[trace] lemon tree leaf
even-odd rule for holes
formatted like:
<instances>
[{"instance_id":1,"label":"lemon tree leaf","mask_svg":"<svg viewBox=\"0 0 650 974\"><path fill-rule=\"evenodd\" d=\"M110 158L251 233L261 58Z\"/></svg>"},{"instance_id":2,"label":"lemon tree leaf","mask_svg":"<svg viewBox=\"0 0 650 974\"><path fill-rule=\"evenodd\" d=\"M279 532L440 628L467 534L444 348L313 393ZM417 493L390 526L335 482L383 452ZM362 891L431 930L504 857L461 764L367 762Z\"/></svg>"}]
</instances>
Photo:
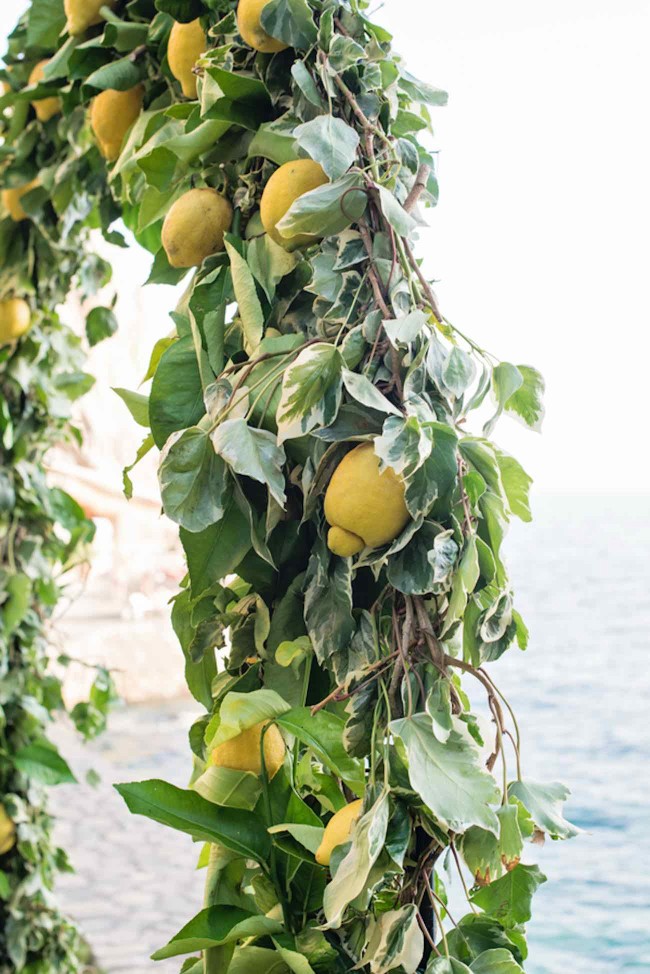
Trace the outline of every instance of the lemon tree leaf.
<instances>
[{"instance_id":1,"label":"lemon tree leaf","mask_svg":"<svg viewBox=\"0 0 650 974\"><path fill-rule=\"evenodd\" d=\"M325 173L333 181L344 175L354 162L360 141L360 135L342 119L328 114L318 116L314 119L295 128L295 135L299 145L313 160L320 164Z\"/></svg>"},{"instance_id":2,"label":"lemon tree leaf","mask_svg":"<svg viewBox=\"0 0 650 974\"><path fill-rule=\"evenodd\" d=\"M283 729L294 736L313 751L326 766L345 782L356 794L362 794L364 787L364 777L362 765L358 760L349 757L343 745L343 730L346 722L332 713L322 710L312 716L310 707L292 708L277 718L276 723Z\"/></svg>"},{"instance_id":3,"label":"lemon tree leaf","mask_svg":"<svg viewBox=\"0 0 650 974\"><path fill-rule=\"evenodd\" d=\"M187 335L173 342L162 354L153 378L149 401L149 418L155 443L158 448L162 449L171 433L196 425L202 418L205 412L201 380L192 337Z\"/></svg>"},{"instance_id":4,"label":"lemon tree leaf","mask_svg":"<svg viewBox=\"0 0 650 974\"><path fill-rule=\"evenodd\" d=\"M189 532L181 528L181 540L187 559L193 598L198 598L218 580L235 570L251 547L250 525L248 520L234 501L229 500L223 518L217 523L198 533Z\"/></svg>"},{"instance_id":5,"label":"lemon tree leaf","mask_svg":"<svg viewBox=\"0 0 650 974\"><path fill-rule=\"evenodd\" d=\"M253 773L222 767L208 766L192 785L193 789L206 800L217 805L250 810L254 809L261 793L262 785L259 777Z\"/></svg>"},{"instance_id":6,"label":"lemon tree leaf","mask_svg":"<svg viewBox=\"0 0 650 974\"><path fill-rule=\"evenodd\" d=\"M76 782L76 778L65 760L54 746L45 740L32 742L33 743L17 751L13 758L13 762L18 769L29 778L50 786L59 784Z\"/></svg>"},{"instance_id":7,"label":"lemon tree leaf","mask_svg":"<svg viewBox=\"0 0 650 974\"><path fill-rule=\"evenodd\" d=\"M159 960L207 949L240 940L244 938L269 936L282 930L282 923L264 916L252 914L235 906L220 905L206 908L198 914L171 939L169 943L152 955L152 960Z\"/></svg>"},{"instance_id":8,"label":"lemon tree leaf","mask_svg":"<svg viewBox=\"0 0 650 974\"><path fill-rule=\"evenodd\" d=\"M461 961L455 958L440 956L431 959L426 969L426 974L471 974L471 970Z\"/></svg>"},{"instance_id":9,"label":"lemon tree leaf","mask_svg":"<svg viewBox=\"0 0 650 974\"><path fill-rule=\"evenodd\" d=\"M270 839L267 833L259 827L259 820L251 811L218 807L195 792L178 788L164 781L153 779L147 781L118 784L114 786L132 813L145 816L161 824L190 835L196 840L220 844L240 855L265 863L270 852Z\"/></svg>"},{"instance_id":10,"label":"lemon tree leaf","mask_svg":"<svg viewBox=\"0 0 650 974\"><path fill-rule=\"evenodd\" d=\"M227 239L224 245L230 261L233 285L241 319L246 349L249 354L255 352L262 339L264 327L264 316L257 292L254 279L248 264L232 244Z\"/></svg>"},{"instance_id":11,"label":"lemon tree leaf","mask_svg":"<svg viewBox=\"0 0 650 974\"><path fill-rule=\"evenodd\" d=\"M208 747L211 749L235 737L244 731L263 721L271 721L291 709L278 693L269 689L260 689L245 693L231 692L224 697L219 712L220 721L216 732L208 742Z\"/></svg>"},{"instance_id":12,"label":"lemon tree leaf","mask_svg":"<svg viewBox=\"0 0 650 974\"><path fill-rule=\"evenodd\" d=\"M391 723L391 730L404 744L408 760L408 770L410 783L443 827L458 832L463 832L472 825L479 825L497 835L499 826L495 811L489 806L499 801L500 793L494 778L481 767L479 750L457 731L453 731L444 745L437 739L433 731L431 717L421 713Z\"/></svg>"},{"instance_id":13,"label":"lemon tree leaf","mask_svg":"<svg viewBox=\"0 0 650 974\"><path fill-rule=\"evenodd\" d=\"M113 387L113 391L119 396L127 407L131 415L137 424L146 428L150 427L149 416L149 397L145 395L122 388L117 387Z\"/></svg>"}]
</instances>

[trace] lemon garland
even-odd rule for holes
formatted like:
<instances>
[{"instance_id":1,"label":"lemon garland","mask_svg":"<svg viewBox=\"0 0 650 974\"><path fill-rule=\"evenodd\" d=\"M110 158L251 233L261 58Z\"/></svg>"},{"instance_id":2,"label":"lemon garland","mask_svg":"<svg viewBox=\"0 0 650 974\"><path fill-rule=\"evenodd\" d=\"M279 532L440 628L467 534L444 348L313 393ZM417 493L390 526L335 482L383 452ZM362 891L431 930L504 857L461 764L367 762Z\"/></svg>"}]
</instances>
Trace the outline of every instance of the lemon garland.
<instances>
[{"instance_id":1,"label":"lemon garland","mask_svg":"<svg viewBox=\"0 0 650 974\"><path fill-rule=\"evenodd\" d=\"M61 227L83 196L82 180L62 198L59 182L72 153L87 152L88 180L101 198L92 215L107 234L117 212L154 258L150 281L174 284L196 267L173 317L174 331L157 342L146 372L150 393L119 391L146 436L134 462L156 447L164 513L178 524L189 571L171 611L190 690L205 710L189 732L195 767L188 790L157 780L117 786L130 809L205 842L199 864L208 868L204 909L153 956L158 959L185 954L184 974L264 970L278 963L301 973L402 970L432 974L522 971L533 894L546 877L521 857L530 838L569 838L577 831L563 816L564 786L528 781L515 713L486 668L514 644L525 649L529 635L515 605L500 547L510 518L530 519L529 476L491 437L506 413L537 429L543 417L543 379L533 367L500 360L447 321L413 250L423 207L437 200L434 156L419 140L447 95L410 74L361 0L140 0L96 6L68 0L46 30L35 0L26 21L31 71L52 54L35 86L6 97L16 119L24 100L62 99L63 121L43 123L60 137L46 190ZM469 903L466 916L450 917L441 862L456 873ZM490 721L477 714L461 676L484 697Z\"/></svg>"}]
</instances>

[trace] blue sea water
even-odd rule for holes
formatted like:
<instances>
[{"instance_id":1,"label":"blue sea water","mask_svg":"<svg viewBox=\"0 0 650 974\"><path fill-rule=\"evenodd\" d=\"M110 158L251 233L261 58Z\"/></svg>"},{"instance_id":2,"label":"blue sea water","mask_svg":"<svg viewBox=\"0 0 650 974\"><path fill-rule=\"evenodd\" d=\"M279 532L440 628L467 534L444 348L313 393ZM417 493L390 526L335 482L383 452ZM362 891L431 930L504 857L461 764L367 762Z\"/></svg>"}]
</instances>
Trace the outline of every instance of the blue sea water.
<instances>
[{"instance_id":1,"label":"blue sea water","mask_svg":"<svg viewBox=\"0 0 650 974\"><path fill-rule=\"evenodd\" d=\"M650 524L650 495L543 495L536 500L533 524L514 528L506 544L519 607L531 630L531 644L527 653L511 652L492 668L493 677L517 707L524 739L524 774L542 780L561 780L572 789L567 816L586 832L569 842L549 842L537 855L548 882L535 896L533 921L528 925L531 947L528 974L618 974L622 972L650 972Z\"/></svg>"},{"instance_id":2,"label":"blue sea water","mask_svg":"<svg viewBox=\"0 0 650 974\"><path fill-rule=\"evenodd\" d=\"M527 861L538 861L549 880L534 897L534 916L528 927L531 949L526 974L626 974L650 969L650 495L546 495L535 498L533 524L514 525L504 545L519 607L532 633L528 652L512 650L489 668L494 679L515 706L522 728L524 775L542 781L560 780L572 789L567 816L585 831L578 838L534 848ZM127 814L110 782L161 776L183 786L188 772L187 730L193 718L193 705L184 703L128 708L114 714L108 734L82 751L68 734L61 743L81 781L86 767L96 767L103 779L98 788L75 784L57 789L60 840L72 851L77 873L60 884L65 907L82 924L108 974L176 974L179 964L172 960L153 965L147 957L201 907L201 877L194 872L191 839Z\"/></svg>"}]
</instances>

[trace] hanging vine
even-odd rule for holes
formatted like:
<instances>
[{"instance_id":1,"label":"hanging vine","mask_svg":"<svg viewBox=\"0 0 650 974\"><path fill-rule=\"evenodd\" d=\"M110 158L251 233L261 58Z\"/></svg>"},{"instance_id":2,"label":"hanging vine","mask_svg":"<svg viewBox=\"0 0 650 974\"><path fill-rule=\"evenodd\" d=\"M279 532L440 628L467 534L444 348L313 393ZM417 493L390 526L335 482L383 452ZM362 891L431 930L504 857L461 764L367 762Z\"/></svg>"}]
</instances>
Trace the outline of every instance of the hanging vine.
<instances>
[{"instance_id":1,"label":"hanging vine","mask_svg":"<svg viewBox=\"0 0 650 974\"><path fill-rule=\"evenodd\" d=\"M362 0L141 0L108 4L32 1L27 24L49 25L42 73L1 100L16 113L26 100L62 99L62 119L45 123L68 136L42 194L55 205L63 159L87 158L101 187L96 143L105 159L112 198L93 211L106 232L119 209L129 230L154 255L151 282L188 282L168 334L163 326L145 375L151 391L119 394L147 435L136 457L159 448L161 501L166 515L179 525L188 571L171 616L183 651L188 686L205 711L189 732L194 768L187 790L156 780L118 786L129 808L204 843L199 859L207 874L204 908L153 957L186 956L184 974L267 971L462 974L516 974L524 965L532 896L546 877L526 859L529 840L570 838L577 831L563 816L564 786L530 781L514 709L495 683L491 665L514 643L523 651L528 641L501 553L510 518L530 519L529 478L518 462L495 444L492 435L504 413L537 430L543 417L543 380L533 367L499 360L445 318L415 252L419 227L437 195L430 112L446 103L446 93L412 77ZM64 195L76 213L89 191L80 177ZM450 880L466 900L463 912L447 903Z\"/></svg>"},{"instance_id":2,"label":"hanging vine","mask_svg":"<svg viewBox=\"0 0 650 974\"><path fill-rule=\"evenodd\" d=\"M0 224L0 972L39 974L76 974L85 966L88 950L72 923L58 911L51 892L58 874L71 868L65 851L54 844L47 800L47 787L75 780L67 763L47 737L50 721L64 710L61 675L72 661L64 654L53 660L50 624L66 588L67 573L84 562L95 528L69 494L49 484L45 472L49 449L68 441L80 443L81 433L72 423L72 404L91 387L93 379L83 371L84 355L81 342L56 312L74 286L87 298L110 279L110 267L89 250L89 230L117 215L96 149L88 140L84 149L78 140L84 124L83 108L62 118L59 97L31 103L20 94L34 76L34 61L57 40L35 11L25 17L9 40L0 136L2 205ZM87 740L102 731L114 690L109 672L99 668L88 701L76 704L68 715ZM88 318L88 337L92 344L111 333L115 324L111 309L96 308Z\"/></svg>"}]
</instances>

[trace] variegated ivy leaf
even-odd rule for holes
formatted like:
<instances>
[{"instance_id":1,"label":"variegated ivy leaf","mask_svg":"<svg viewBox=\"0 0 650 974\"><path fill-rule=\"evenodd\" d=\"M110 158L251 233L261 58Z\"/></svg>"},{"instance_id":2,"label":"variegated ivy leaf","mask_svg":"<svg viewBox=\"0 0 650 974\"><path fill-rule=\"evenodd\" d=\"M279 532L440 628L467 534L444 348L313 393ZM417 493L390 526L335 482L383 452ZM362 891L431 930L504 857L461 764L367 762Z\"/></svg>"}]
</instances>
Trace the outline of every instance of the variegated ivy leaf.
<instances>
[{"instance_id":1,"label":"variegated ivy leaf","mask_svg":"<svg viewBox=\"0 0 650 974\"><path fill-rule=\"evenodd\" d=\"M244 418L227 419L210 434L216 454L225 460L231 470L266 485L274 498L283 508L286 501L283 467L286 460L284 449L277 445L276 437L268 431L250 427Z\"/></svg>"},{"instance_id":2,"label":"variegated ivy leaf","mask_svg":"<svg viewBox=\"0 0 650 974\"><path fill-rule=\"evenodd\" d=\"M448 356L443 366L442 375L445 386L455 398L460 399L472 383L476 375L476 367L474 361L470 355L459 347L454 346Z\"/></svg>"},{"instance_id":3,"label":"variegated ivy leaf","mask_svg":"<svg viewBox=\"0 0 650 974\"><path fill-rule=\"evenodd\" d=\"M481 828L473 827L462 836L460 844L461 853L476 883L483 885L489 883L503 875L505 870L511 868L519 862L523 851L524 841L519 821L521 812L525 818L527 813L520 803L511 798L512 803L501 807L496 811L500 827L498 836Z\"/></svg>"},{"instance_id":4,"label":"variegated ivy leaf","mask_svg":"<svg viewBox=\"0 0 650 974\"><path fill-rule=\"evenodd\" d=\"M355 230L349 229L342 232L337 239L337 256L334 268L336 270L344 270L366 260L368 255L360 233Z\"/></svg>"},{"instance_id":5,"label":"variegated ivy leaf","mask_svg":"<svg viewBox=\"0 0 650 974\"><path fill-rule=\"evenodd\" d=\"M382 792L378 800L357 822L353 832L349 850L340 863L332 880L325 889L323 906L328 928L334 929L339 927L346 908L364 889L368 877L384 845L389 817L389 797L387 792Z\"/></svg>"},{"instance_id":6,"label":"variegated ivy leaf","mask_svg":"<svg viewBox=\"0 0 650 974\"><path fill-rule=\"evenodd\" d=\"M375 452L381 462L382 467L390 467L398 474L410 475L422 465L432 451L433 438L428 430L422 428L417 418L413 416L406 418L394 416L389 416L383 426L382 435L375 440Z\"/></svg>"},{"instance_id":7,"label":"variegated ivy leaf","mask_svg":"<svg viewBox=\"0 0 650 974\"><path fill-rule=\"evenodd\" d=\"M492 371L492 387L497 406L497 410L491 419L484 425L483 433L486 438L490 436L509 399L523 386L523 376L517 367L507 362L501 362Z\"/></svg>"},{"instance_id":8,"label":"variegated ivy leaf","mask_svg":"<svg viewBox=\"0 0 650 974\"><path fill-rule=\"evenodd\" d=\"M546 878L536 865L526 865L519 863L499 879L474 891L471 896L471 901L507 927L511 927L528 922L531 918L531 909L532 897L540 886L546 882Z\"/></svg>"},{"instance_id":9,"label":"variegated ivy leaf","mask_svg":"<svg viewBox=\"0 0 650 974\"><path fill-rule=\"evenodd\" d=\"M408 345L416 339L428 322L430 318L422 311L416 310L396 319L383 320L383 326L387 336L392 345L397 348L400 345Z\"/></svg>"},{"instance_id":10,"label":"variegated ivy leaf","mask_svg":"<svg viewBox=\"0 0 650 974\"><path fill-rule=\"evenodd\" d=\"M284 373L281 398L278 410L278 443L301 436L316 428L330 425L336 417L341 403L343 360L339 351L333 344L319 343L306 347Z\"/></svg>"},{"instance_id":11,"label":"variegated ivy leaf","mask_svg":"<svg viewBox=\"0 0 650 974\"><path fill-rule=\"evenodd\" d=\"M453 580L451 596L442 631L443 636L450 632L455 625L460 621L467 605L468 598L474 590L479 579L480 569L476 536L472 535L466 541L458 569Z\"/></svg>"},{"instance_id":12,"label":"variegated ivy leaf","mask_svg":"<svg viewBox=\"0 0 650 974\"><path fill-rule=\"evenodd\" d=\"M533 480L514 457L495 448L495 453L499 467L503 486L511 513L518 517L525 522L530 522L532 518L529 495Z\"/></svg>"},{"instance_id":13,"label":"variegated ivy leaf","mask_svg":"<svg viewBox=\"0 0 650 974\"><path fill-rule=\"evenodd\" d=\"M313 15L307 0L271 0L262 8L261 19L262 28L271 36L283 41L290 47L300 50L308 50L317 41L317 29L313 19Z\"/></svg>"},{"instance_id":14,"label":"variegated ivy leaf","mask_svg":"<svg viewBox=\"0 0 650 974\"><path fill-rule=\"evenodd\" d=\"M362 404L376 410L402 417L402 412L392 403L363 375L344 368L342 372L343 383L350 396Z\"/></svg>"},{"instance_id":15,"label":"variegated ivy leaf","mask_svg":"<svg viewBox=\"0 0 650 974\"><path fill-rule=\"evenodd\" d=\"M334 236L359 220L366 211L367 201L363 179L359 173L352 172L333 182L326 184L299 197L277 226L278 232L289 240L296 235L310 234L322 237Z\"/></svg>"},{"instance_id":16,"label":"variegated ivy leaf","mask_svg":"<svg viewBox=\"0 0 650 974\"><path fill-rule=\"evenodd\" d=\"M408 772L411 785L443 828L462 833L471 826L478 825L497 835L499 823L494 810L490 806L499 802L500 792L495 780L481 765L479 750L460 733L453 730L445 744L441 743L434 734L431 719L428 714L421 713L390 723L391 731L404 745L408 762Z\"/></svg>"},{"instance_id":17,"label":"variegated ivy leaf","mask_svg":"<svg viewBox=\"0 0 650 974\"><path fill-rule=\"evenodd\" d=\"M360 140L359 133L342 119L328 114L318 116L314 119L297 127L294 133L301 148L315 161L320 164L329 179L335 180L344 175L354 163Z\"/></svg>"},{"instance_id":18,"label":"variegated ivy leaf","mask_svg":"<svg viewBox=\"0 0 650 974\"><path fill-rule=\"evenodd\" d=\"M423 955L424 947L424 938L418 922L418 912L415 904L409 904L396 909L387 911L372 923L368 943L363 955L363 965L369 965L372 974L385 974L398 968L408 974L415 974Z\"/></svg>"}]
</instances>

